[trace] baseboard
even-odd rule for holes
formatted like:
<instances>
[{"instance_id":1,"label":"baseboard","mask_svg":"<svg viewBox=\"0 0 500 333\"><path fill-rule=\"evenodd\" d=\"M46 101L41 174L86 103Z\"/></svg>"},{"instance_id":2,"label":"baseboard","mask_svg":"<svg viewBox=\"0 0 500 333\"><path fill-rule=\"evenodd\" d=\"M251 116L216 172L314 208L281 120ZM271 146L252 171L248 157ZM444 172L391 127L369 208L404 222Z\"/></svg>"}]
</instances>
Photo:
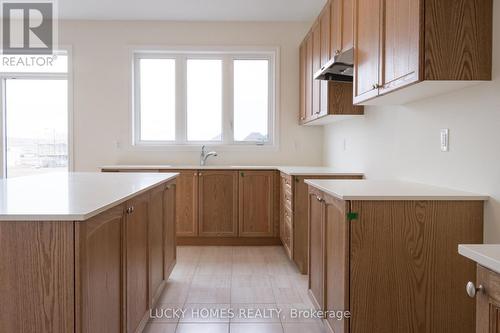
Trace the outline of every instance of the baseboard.
<instances>
[{"instance_id":1,"label":"baseboard","mask_svg":"<svg viewBox=\"0 0 500 333\"><path fill-rule=\"evenodd\" d=\"M282 245L280 238L268 237L203 237L177 237L176 241L177 245L184 246L188 245L193 246L269 246Z\"/></svg>"}]
</instances>

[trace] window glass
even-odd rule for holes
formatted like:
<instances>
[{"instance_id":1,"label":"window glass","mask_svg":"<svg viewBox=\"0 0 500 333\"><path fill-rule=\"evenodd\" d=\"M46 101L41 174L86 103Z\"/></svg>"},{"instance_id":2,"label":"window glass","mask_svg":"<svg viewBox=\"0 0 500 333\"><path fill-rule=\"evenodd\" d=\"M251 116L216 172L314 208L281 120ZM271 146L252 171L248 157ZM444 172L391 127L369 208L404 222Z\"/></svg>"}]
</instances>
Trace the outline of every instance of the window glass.
<instances>
[{"instance_id":1,"label":"window glass","mask_svg":"<svg viewBox=\"0 0 500 333\"><path fill-rule=\"evenodd\" d=\"M222 60L214 59L188 59L187 64L187 137L188 141L222 141Z\"/></svg>"},{"instance_id":2,"label":"window glass","mask_svg":"<svg viewBox=\"0 0 500 333\"><path fill-rule=\"evenodd\" d=\"M268 60L234 60L234 141L268 142L269 101L269 64Z\"/></svg>"}]
</instances>

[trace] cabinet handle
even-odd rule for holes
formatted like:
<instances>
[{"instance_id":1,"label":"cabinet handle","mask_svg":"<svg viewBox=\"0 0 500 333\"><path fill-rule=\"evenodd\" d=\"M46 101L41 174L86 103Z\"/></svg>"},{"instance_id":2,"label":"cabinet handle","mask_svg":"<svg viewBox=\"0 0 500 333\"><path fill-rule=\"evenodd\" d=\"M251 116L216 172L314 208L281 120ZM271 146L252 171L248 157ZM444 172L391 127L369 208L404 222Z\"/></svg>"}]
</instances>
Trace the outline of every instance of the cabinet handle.
<instances>
[{"instance_id":1,"label":"cabinet handle","mask_svg":"<svg viewBox=\"0 0 500 333\"><path fill-rule=\"evenodd\" d=\"M130 215L131 214L133 213L135 209L134 206L130 206L132 207L128 207L126 210L126 213Z\"/></svg>"},{"instance_id":2,"label":"cabinet handle","mask_svg":"<svg viewBox=\"0 0 500 333\"><path fill-rule=\"evenodd\" d=\"M324 202L324 199L318 196L316 196L317 201L322 202Z\"/></svg>"},{"instance_id":3,"label":"cabinet handle","mask_svg":"<svg viewBox=\"0 0 500 333\"><path fill-rule=\"evenodd\" d=\"M336 56L340 55L341 51L337 49L336 51L335 49L335 56Z\"/></svg>"},{"instance_id":4,"label":"cabinet handle","mask_svg":"<svg viewBox=\"0 0 500 333\"><path fill-rule=\"evenodd\" d=\"M241 177L244 177L244 172L242 172L240 173Z\"/></svg>"},{"instance_id":5,"label":"cabinet handle","mask_svg":"<svg viewBox=\"0 0 500 333\"><path fill-rule=\"evenodd\" d=\"M201 171L200 173L199 171L198 176L200 176L201 178L202 174Z\"/></svg>"},{"instance_id":6,"label":"cabinet handle","mask_svg":"<svg viewBox=\"0 0 500 333\"><path fill-rule=\"evenodd\" d=\"M468 295L470 298L474 298L476 296L477 292L484 292L484 287L481 285L480 285L476 288L475 284L472 282L468 282L466 286L466 291Z\"/></svg>"}]
</instances>

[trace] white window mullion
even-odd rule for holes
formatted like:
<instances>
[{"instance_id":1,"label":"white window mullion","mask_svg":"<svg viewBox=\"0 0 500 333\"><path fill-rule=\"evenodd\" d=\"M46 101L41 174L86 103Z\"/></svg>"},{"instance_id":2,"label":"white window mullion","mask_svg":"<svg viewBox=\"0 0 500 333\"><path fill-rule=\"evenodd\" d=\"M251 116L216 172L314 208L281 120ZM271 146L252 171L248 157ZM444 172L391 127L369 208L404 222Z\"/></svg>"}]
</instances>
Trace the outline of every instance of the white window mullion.
<instances>
[{"instance_id":1,"label":"white window mullion","mask_svg":"<svg viewBox=\"0 0 500 333\"><path fill-rule=\"evenodd\" d=\"M232 77L232 56L225 56L223 62L224 75L223 76L223 85L222 89L223 97L223 144L233 144L233 118L232 109L233 111L232 102L232 84L233 80Z\"/></svg>"},{"instance_id":2,"label":"white window mullion","mask_svg":"<svg viewBox=\"0 0 500 333\"><path fill-rule=\"evenodd\" d=\"M185 144L187 141L187 61L185 56L178 56L176 63L176 130L176 140L178 143Z\"/></svg>"}]
</instances>

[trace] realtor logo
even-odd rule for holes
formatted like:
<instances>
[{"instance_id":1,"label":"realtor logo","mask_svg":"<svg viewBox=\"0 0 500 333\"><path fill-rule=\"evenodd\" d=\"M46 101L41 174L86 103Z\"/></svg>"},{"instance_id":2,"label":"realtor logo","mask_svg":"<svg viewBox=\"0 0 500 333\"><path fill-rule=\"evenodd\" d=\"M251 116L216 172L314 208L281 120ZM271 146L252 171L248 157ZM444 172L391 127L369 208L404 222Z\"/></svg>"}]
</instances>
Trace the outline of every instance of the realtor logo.
<instances>
[{"instance_id":1,"label":"realtor logo","mask_svg":"<svg viewBox=\"0 0 500 333\"><path fill-rule=\"evenodd\" d=\"M1 4L2 30L2 49L3 54L36 54L40 55L47 54L52 54L54 48L55 36L55 6L54 1L37 1L25 2L9 0L0 0Z\"/></svg>"}]
</instances>

